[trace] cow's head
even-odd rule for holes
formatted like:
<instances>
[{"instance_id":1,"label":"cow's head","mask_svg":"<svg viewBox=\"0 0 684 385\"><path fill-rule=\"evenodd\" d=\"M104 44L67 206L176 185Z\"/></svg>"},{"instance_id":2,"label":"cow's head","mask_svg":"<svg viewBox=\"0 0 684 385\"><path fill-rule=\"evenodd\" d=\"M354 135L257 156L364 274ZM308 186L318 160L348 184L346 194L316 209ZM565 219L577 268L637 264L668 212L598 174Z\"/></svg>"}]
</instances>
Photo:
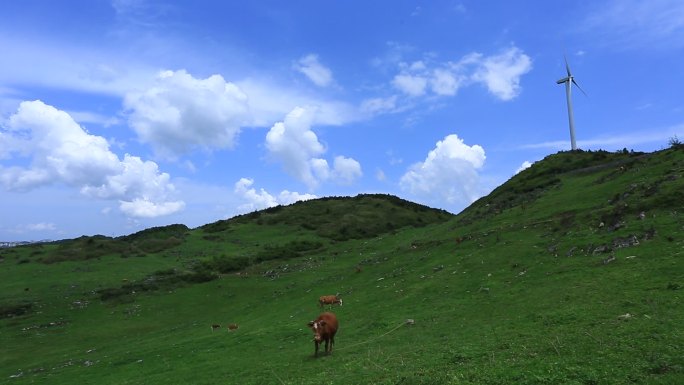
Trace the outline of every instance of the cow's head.
<instances>
[{"instance_id":1,"label":"cow's head","mask_svg":"<svg viewBox=\"0 0 684 385\"><path fill-rule=\"evenodd\" d=\"M312 330L314 333L314 341L317 342L321 342L322 340L321 333L326 324L327 323L323 320L320 320L316 321L311 321L307 324Z\"/></svg>"}]
</instances>

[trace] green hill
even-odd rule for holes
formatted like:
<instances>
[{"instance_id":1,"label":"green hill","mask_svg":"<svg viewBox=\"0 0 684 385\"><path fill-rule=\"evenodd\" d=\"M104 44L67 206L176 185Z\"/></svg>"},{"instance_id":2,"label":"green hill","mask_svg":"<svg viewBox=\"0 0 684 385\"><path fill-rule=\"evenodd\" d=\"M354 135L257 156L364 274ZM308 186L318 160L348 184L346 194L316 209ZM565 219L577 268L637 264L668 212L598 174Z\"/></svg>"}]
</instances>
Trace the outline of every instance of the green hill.
<instances>
[{"instance_id":1,"label":"green hill","mask_svg":"<svg viewBox=\"0 0 684 385\"><path fill-rule=\"evenodd\" d=\"M95 236L0 250L0 380L8 383L85 384L567 384L684 384L684 308L682 304L684 231L684 150L673 148L652 153L562 151L534 164L456 216L387 195L326 198L268 209L190 229L182 224L156 228L119 238ZM313 358L312 336L305 323L319 315L318 296L339 293L345 305L333 309L341 323L333 355ZM228 331L229 322L239 324L238 330ZM223 326L212 332L211 324Z\"/></svg>"}]
</instances>

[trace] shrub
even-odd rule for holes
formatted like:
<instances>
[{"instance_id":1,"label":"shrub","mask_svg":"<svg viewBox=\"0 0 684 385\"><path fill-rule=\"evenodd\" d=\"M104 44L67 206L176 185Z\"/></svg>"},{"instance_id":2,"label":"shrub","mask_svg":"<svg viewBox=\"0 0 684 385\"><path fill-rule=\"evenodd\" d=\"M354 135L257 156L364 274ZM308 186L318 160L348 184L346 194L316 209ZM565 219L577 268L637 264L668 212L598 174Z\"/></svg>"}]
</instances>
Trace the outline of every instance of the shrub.
<instances>
[{"instance_id":1,"label":"shrub","mask_svg":"<svg viewBox=\"0 0 684 385\"><path fill-rule=\"evenodd\" d=\"M277 259L289 259L298 257L302 255L302 252L314 250L322 247L322 242L303 240L299 240L295 241L292 241L280 246L267 246L255 255L255 262L260 262Z\"/></svg>"},{"instance_id":2,"label":"shrub","mask_svg":"<svg viewBox=\"0 0 684 385\"><path fill-rule=\"evenodd\" d=\"M219 277L215 273L207 271L202 271L198 272L194 272L183 274L181 277L182 280L189 283L197 283L208 282L216 279Z\"/></svg>"},{"instance_id":3,"label":"shrub","mask_svg":"<svg viewBox=\"0 0 684 385\"><path fill-rule=\"evenodd\" d=\"M241 270L249 266L250 262L249 257L223 257L217 258L215 257L211 262L211 267L215 270L221 273L227 273Z\"/></svg>"},{"instance_id":4,"label":"shrub","mask_svg":"<svg viewBox=\"0 0 684 385\"><path fill-rule=\"evenodd\" d=\"M0 318L9 318L26 314L30 312L33 308L33 304L29 302L20 302L22 303L0 304Z\"/></svg>"}]
</instances>

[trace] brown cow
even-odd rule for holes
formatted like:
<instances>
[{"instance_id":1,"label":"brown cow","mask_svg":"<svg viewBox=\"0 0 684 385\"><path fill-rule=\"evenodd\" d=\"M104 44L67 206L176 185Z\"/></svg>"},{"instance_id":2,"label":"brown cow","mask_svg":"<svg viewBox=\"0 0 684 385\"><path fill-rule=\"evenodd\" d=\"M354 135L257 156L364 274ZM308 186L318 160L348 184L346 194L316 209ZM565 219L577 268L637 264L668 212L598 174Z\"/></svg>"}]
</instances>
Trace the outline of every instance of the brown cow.
<instances>
[{"instance_id":1,"label":"brown cow","mask_svg":"<svg viewBox=\"0 0 684 385\"><path fill-rule=\"evenodd\" d=\"M309 322L308 325L314 333L315 356L317 356L319 348L319 344L323 341L325 341L325 353L328 354L332 353L334 342L334 337L338 329L338 321L334 313L329 312L325 312L320 314L317 319Z\"/></svg>"},{"instance_id":2,"label":"brown cow","mask_svg":"<svg viewBox=\"0 0 684 385\"><path fill-rule=\"evenodd\" d=\"M342 307L342 300L343 299L339 298L339 293L336 295L329 295L321 296L319 299L319 304L322 309L324 305L328 305L332 306L334 304L338 304Z\"/></svg>"},{"instance_id":3,"label":"brown cow","mask_svg":"<svg viewBox=\"0 0 684 385\"><path fill-rule=\"evenodd\" d=\"M235 323L230 323L232 324L228 324L227 328L231 331L234 330L238 329L239 327L239 325Z\"/></svg>"}]
</instances>

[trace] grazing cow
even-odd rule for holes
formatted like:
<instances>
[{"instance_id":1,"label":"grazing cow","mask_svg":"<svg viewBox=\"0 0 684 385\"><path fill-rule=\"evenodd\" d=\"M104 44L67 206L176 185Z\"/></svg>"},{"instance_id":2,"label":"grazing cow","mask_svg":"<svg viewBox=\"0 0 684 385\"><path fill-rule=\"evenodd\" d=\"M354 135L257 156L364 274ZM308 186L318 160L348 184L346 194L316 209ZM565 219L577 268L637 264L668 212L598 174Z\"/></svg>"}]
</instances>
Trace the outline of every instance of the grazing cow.
<instances>
[{"instance_id":1,"label":"grazing cow","mask_svg":"<svg viewBox=\"0 0 684 385\"><path fill-rule=\"evenodd\" d=\"M218 324L212 324L211 326L211 330L213 331L220 328L220 325Z\"/></svg>"},{"instance_id":2,"label":"grazing cow","mask_svg":"<svg viewBox=\"0 0 684 385\"><path fill-rule=\"evenodd\" d=\"M332 306L334 304L338 304L342 307L342 300L343 299L339 298L339 293L336 295L329 295L321 296L319 299L319 304L321 308L323 308L325 304L326 305Z\"/></svg>"},{"instance_id":3,"label":"grazing cow","mask_svg":"<svg viewBox=\"0 0 684 385\"><path fill-rule=\"evenodd\" d=\"M232 331L233 330L235 330L239 328L238 324L232 323L230 324L228 324L227 328Z\"/></svg>"},{"instance_id":4,"label":"grazing cow","mask_svg":"<svg viewBox=\"0 0 684 385\"><path fill-rule=\"evenodd\" d=\"M335 335L338 329L338 321L334 313L329 312L325 312L320 314L317 319L309 322L308 325L312 330L314 334L315 356L317 356L320 344L323 340L325 343L325 353L328 354L332 353Z\"/></svg>"}]
</instances>

